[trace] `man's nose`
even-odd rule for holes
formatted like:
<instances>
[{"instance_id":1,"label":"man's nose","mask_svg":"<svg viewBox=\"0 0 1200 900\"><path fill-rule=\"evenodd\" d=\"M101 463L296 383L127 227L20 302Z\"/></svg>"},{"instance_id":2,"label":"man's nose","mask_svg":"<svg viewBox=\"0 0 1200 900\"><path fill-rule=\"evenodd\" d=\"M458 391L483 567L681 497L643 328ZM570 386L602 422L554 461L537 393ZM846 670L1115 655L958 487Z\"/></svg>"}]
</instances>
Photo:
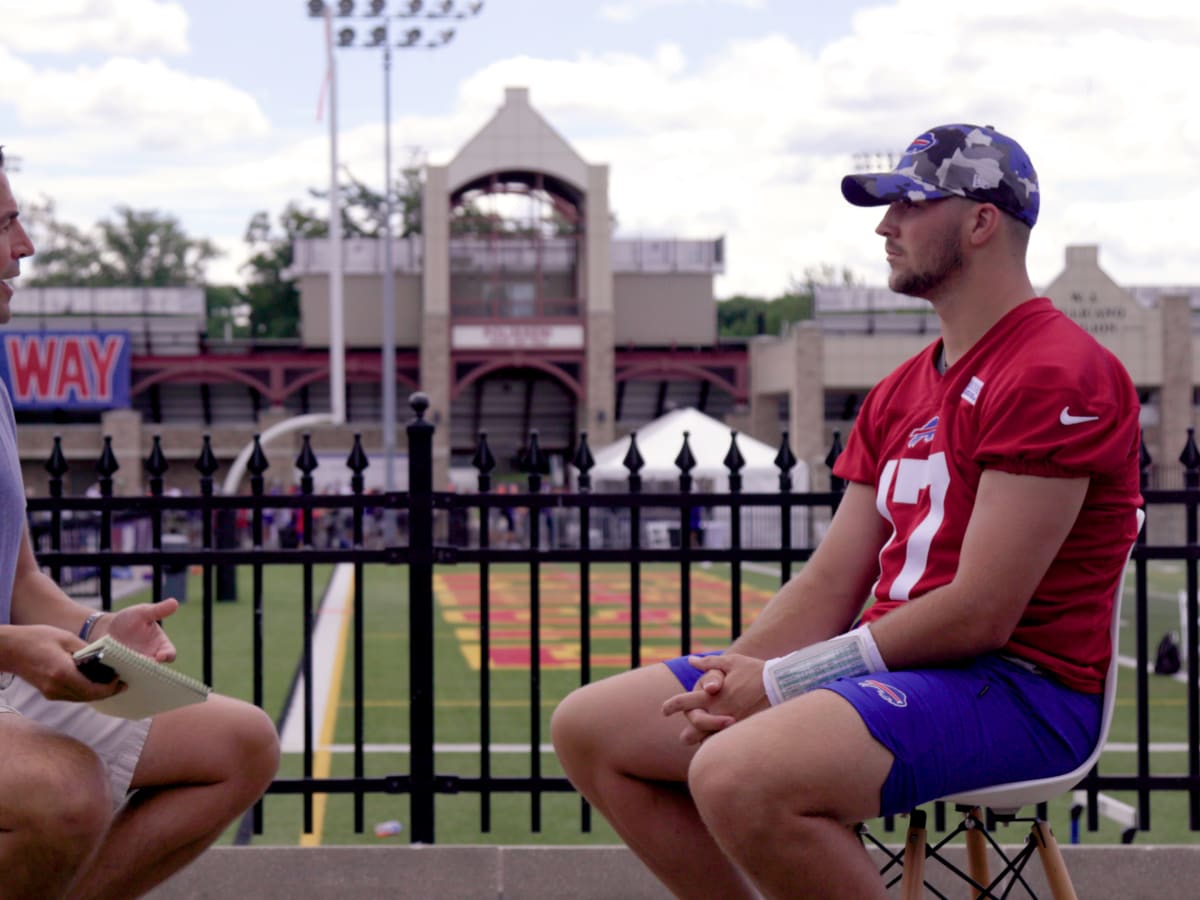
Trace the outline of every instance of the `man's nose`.
<instances>
[{"instance_id":1,"label":"man's nose","mask_svg":"<svg viewBox=\"0 0 1200 900\"><path fill-rule=\"evenodd\" d=\"M884 214L875 229L875 233L881 236L890 236L895 234L897 230L895 220L895 204L889 204L886 208Z\"/></svg>"},{"instance_id":2,"label":"man's nose","mask_svg":"<svg viewBox=\"0 0 1200 900\"><path fill-rule=\"evenodd\" d=\"M12 244L13 258L18 259L25 258L34 255L35 250L31 240L27 232L19 221L14 223L17 230L16 240Z\"/></svg>"}]
</instances>

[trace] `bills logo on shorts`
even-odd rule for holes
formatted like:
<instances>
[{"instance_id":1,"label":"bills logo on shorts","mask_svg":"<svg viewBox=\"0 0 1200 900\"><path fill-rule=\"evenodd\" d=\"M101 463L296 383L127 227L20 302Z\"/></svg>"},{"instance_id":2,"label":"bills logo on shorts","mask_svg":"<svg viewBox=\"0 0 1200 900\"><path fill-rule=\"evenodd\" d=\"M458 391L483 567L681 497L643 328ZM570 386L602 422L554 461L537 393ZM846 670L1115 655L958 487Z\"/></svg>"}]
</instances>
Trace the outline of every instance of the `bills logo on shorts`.
<instances>
[{"instance_id":1,"label":"bills logo on shorts","mask_svg":"<svg viewBox=\"0 0 1200 900\"><path fill-rule=\"evenodd\" d=\"M910 431L907 446L912 448L923 442L932 442L936 433L939 422L939 417L935 416L923 425Z\"/></svg>"},{"instance_id":2,"label":"bills logo on shorts","mask_svg":"<svg viewBox=\"0 0 1200 900\"><path fill-rule=\"evenodd\" d=\"M874 679L869 679L858 683L859 687L872 689L885 701L891 705L900 708L907 707L907 697L902 691L890 685Z\"/></svg>"}]
</instances>

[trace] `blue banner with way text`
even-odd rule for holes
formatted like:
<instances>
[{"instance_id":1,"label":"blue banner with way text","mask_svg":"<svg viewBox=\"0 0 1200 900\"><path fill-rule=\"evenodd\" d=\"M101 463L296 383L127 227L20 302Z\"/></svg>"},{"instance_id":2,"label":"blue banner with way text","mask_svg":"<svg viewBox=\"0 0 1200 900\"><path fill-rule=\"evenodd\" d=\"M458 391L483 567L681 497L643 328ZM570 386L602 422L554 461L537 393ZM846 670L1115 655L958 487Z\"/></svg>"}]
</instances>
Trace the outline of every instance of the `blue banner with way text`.
<instances>
[{"instance_id":1,"label":"blue banner with way text","mask_svg":"<svg viewBox=\"0 0 1200 900\"><path fill-rule=\"evenodd\" d=\"M100 410L129 407L130 401L131 373L131 349L129 332L123 331L72 332L17 331L4 333L0 342L0 376L7 385L15 410Z\"/></svg>"}]
</instances>

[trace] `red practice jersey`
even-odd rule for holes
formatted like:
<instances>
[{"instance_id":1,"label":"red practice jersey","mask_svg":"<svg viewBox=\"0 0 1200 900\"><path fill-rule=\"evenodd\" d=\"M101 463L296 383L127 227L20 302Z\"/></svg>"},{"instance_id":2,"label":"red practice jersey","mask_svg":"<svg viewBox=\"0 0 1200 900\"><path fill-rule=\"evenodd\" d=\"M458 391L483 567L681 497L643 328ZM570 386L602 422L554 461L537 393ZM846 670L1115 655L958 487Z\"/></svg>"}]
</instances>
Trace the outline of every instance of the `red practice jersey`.
<instances>
[{"instance_id":1,"label":"red practice jersey","mask_svg":"<svg viewBox=\"0 0 1200 900\"><path fill-rule=\"evenodd\" d=\"M1100 693L1111 651L1109 638L1113 595L1135 532L1135 509L1139 504L1139 402L1129 375L1118 360L1044 298L1033 299L1010 311L942 375L937 370L940 341L900 366L869 393L834 472L840 477L875 487L877 510L895 529L880 554L879 578L873 588L874 603L862 617L868 623L904 602L951 582L955 575L961 546L984 469L1044 477L1087 477L1091 479L1080 515L1029 603L1004 652L1039 665L1076 690Z\"/></svg>"}]
</instances>

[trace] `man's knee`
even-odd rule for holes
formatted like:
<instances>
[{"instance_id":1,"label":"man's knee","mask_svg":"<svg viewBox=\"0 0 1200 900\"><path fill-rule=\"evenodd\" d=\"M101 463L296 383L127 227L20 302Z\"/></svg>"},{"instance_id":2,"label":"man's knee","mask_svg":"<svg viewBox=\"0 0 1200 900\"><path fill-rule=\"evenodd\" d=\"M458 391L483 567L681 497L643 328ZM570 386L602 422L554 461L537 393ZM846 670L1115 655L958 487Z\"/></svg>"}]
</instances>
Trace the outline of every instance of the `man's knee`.
<instances>
[{"instance_id":1,"label":"man's knee","mask_svg":"<svg viewBox=\"0 0 1200 900\"><path fill-rule=\"evenodd\" d=\"M594 740L595 721L599 713L593 700L595 685L586 685L573 691L557 705L551 717L550 726L551 742L559 758L565 762L578 758Z\"/></svg>"},{"instance_id":2,"label":"man's knee","mask_svg":"<svg viewBox=\"0 0 1200 900\"><path fill-rule=\"evenodd\" d=\"M236 745L234 757L241 760L240 769L246 778L262 792L271 783L277 771L280 758L280 745L278 733L273 723L263 710L251 704L239 703L233 710L229 732L231 741Z\"/></svg>"},{"instance_id":3,"label":"man's knee","mask_svg":"<svg viewBox=\"0 0 1200 900\"><path fill-rule=\"evenodd\" d=\"M20 791L7 792L6 805L22 807L18 820L27 823L28 828L50 841L71 841L90 848L102 837L111 822L113 806L109 776L104 764L90 748L79 742L61 735L47 735L38 740L35 760L29 765L18 765L8 773L20 781ZM5 765L13 766L12 756Z\"/></svg>"},{"instance_id":4,"label":"man's knee","mask_svg":"<svg viewBox=\"0 0 1200 900\"><path fill-rule=\"evenodd\" d=\"M688 788L705 822L721 820L736 828L741 821L750 826L768 811L762 808L758 798L764 793L772 793L767 784L770 773L763 769L761 761L755 756L753 745L747 746L730 732L723 732L712 736L705 741L695 755L688 770Z\"/></svg>"},{"instance_id":5,"label":"man's knee","mask_svg":"<svg viewBox=\"0 0 1200 900\"><path fill-rule=\"evenodd\" d=\"M184 708L178 711L182 718L163 721L162 727L172 729L171 741L165 749L157 748L160 768L164 752L169 757L174 746L202 742L209 750L202 759L189 757L198 770L184 772L173 770L159 776L163 782L192 778L222 782L234 791L232 796L239 800L247 793L253 801L269 786L277 771L280 757L280 745L277 731L272 721L260 708L249 703L224 696L214 695L203 705Z\"/></svg>"}]
</instances>

